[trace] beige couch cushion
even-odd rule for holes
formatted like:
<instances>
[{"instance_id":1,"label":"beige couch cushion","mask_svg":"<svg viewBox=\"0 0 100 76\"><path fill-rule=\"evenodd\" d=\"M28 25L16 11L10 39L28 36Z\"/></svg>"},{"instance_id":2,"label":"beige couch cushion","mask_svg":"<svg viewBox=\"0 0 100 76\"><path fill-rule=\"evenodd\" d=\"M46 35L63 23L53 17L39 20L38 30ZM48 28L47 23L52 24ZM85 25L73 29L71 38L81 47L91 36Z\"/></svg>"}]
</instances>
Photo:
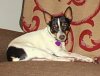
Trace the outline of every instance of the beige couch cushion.
<instances>
[{"instance_id":1,"label":"beige couch cushion","mask_svg":"<svg viewBox=\"0 0 100 76\"><path fill-rule=\"evenodd\" d=\"M78 63L74 63L58 62L34 62L30 61L32 62L28 61L30 62L12 62L0 63L0 76L100 76L100 65L96 65L91 63L80 63L76 62Z\"/></svg>"}]
</instances>

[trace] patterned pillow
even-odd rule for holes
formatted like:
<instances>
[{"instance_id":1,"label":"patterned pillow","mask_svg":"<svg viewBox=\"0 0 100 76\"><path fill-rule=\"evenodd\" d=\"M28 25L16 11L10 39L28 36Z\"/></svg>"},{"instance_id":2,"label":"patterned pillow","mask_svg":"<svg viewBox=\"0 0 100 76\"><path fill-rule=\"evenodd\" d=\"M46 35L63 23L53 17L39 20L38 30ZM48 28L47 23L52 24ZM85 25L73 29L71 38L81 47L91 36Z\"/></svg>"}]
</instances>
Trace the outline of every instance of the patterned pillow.
<instances>
[{"instance_id":1,"label":"patterned pillow","mask_svg":"<svg viewBox=\"0 0 100 76\"><path fill-rule=\"evenodd\" d=\"M22 24L21 27L23 30L23 31L28 32L37 30L45 27L46 25L43 15L43 11L46 11L53 15L58 15L64 12L67 7L70 6L71 6L73 13L73 19L71 25L71 29L68 40L66 43L66 49L67 47L68 51L73 52L80 53L78 54L85 55L91 57L100 57L100 0L77 0L59 0L24 0L24 5L21 23Z\"/></svg>"}]
</instances>

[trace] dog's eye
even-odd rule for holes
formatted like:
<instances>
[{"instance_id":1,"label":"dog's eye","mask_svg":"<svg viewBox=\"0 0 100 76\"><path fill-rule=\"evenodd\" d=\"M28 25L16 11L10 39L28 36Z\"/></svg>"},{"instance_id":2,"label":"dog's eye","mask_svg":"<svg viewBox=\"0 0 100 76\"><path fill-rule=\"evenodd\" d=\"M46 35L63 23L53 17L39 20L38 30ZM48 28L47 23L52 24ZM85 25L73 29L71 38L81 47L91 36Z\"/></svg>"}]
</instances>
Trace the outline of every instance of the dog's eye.
<instances>
[{"instance_id":1,"label":"dog's eye","mask_svg":"<svg viewBox=\"0 0 100 76\"><path fill-rule=\"evenodd\" d=\"M62 23L63 28L64 27L68 26L68 24L66 23Z\"/></svg>"},{"instance_id":2,"label":"dog's eye","mask_svg":"<svg viewBox=\"0 0 100 76\"><path fill-rule=\"evenodd\" d=\"M57 25L53 25L51 28L51 29L53 33L57 33L59 31L59 27Z\"/></svg>"},{"instance_id":3,"label":"dog's eye","mask_svg":"<svg viewBox=\"0 0 100 76\"><path fill-rule=\"evenodd\" d=\"M70 30L70 26L66 23L63 23L62 26L62 31L69 31Z\"/></svg>"},{"instance_id":4,"label":"dog's eye","mask_svg":"<svg viewBox=\"0 0 100 76\"><path fill-rule=\"evenodd\" d=\"M59 29L59 26L58 25L54 25L53 27L52 25L53 29Z\"/></svg>"},{"instance_id":5,"label":"dog's eye","mask_svg":"<svg viewBox=\"0 0 100 76\"><path fill-rule=\"evenodd\" d=\"M63 30L65 28L66 29L68 25L65 23L63 23L61 27L62 27Z\"/></svg>"},{"instance_id":6,"label":"dog's eye","mask_svg":"<svg viewBox=\"0 0 100 76\"><path fill-rule=\"evenodd\" d=\"M58 28L56 24L55 26L52 27L55 29L57 29Z\"/></svg>"}]
</instances>

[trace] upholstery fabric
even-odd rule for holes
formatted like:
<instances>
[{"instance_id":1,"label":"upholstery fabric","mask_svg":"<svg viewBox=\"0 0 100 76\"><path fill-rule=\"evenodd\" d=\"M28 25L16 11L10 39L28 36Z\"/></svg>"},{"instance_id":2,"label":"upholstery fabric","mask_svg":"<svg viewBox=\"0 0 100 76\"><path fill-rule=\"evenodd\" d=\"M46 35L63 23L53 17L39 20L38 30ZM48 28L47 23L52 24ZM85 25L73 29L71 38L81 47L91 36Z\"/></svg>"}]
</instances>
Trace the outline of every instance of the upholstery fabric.
<instances>
[{"instance_id":1,"label":"upholstery fabric","mask_svg":"<svg viewBox=\"0 0 100 76\"><path fill-rule=\"evenodd\" d=\"M100 69L100 65L93 64L91 63L78 63L80 62L76 63L72 63L60 62L34 62L28 61L30 62L14 62L16 63L12 62L8 62L0 63L0 75L3 76L100 76L100 71L99 73Z\"/></svg>"}]
</instances>

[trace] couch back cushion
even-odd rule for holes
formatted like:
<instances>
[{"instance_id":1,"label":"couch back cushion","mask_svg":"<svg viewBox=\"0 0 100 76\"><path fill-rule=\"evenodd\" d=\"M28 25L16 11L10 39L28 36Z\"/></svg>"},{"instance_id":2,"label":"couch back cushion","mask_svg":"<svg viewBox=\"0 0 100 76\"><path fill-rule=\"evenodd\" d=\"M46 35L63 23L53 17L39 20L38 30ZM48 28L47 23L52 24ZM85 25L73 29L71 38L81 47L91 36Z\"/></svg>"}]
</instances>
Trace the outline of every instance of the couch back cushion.
<instances>
[{"instance_id":1,"label":"couch back cushion","mask_svg":"<svg viewBox=\"0 0 100 76\"><path fill-rule=\"evenodd\" d=\"M11 31L3 29L0 29L0 63L2 61L6 61L6 51L7 47L10 42L10 41L19 36L23 34L24 33L19 32Z\"/></svg>"},{"instance_id":2,"label":"couch back cushion","mask_svg":"<svg viewBox=\"0 0 100 76\"><path fill-rule=\"evenodd\" d=\"M58 15L64 12L68 6L71 6L73 13L73 19L71 25L71 30L69 34L68 42L66 46L68 51L74 52L91 57L99 57L100 55L100 13L100 0L77 0L59 0L24 0L23 11L21 20L22 26L21 24L22 29L26 32L28 32L40 29L45 27L46 26L47 26L44 19L43 12L44 10L52 15Z\"/></svg>"}]
</instances>

